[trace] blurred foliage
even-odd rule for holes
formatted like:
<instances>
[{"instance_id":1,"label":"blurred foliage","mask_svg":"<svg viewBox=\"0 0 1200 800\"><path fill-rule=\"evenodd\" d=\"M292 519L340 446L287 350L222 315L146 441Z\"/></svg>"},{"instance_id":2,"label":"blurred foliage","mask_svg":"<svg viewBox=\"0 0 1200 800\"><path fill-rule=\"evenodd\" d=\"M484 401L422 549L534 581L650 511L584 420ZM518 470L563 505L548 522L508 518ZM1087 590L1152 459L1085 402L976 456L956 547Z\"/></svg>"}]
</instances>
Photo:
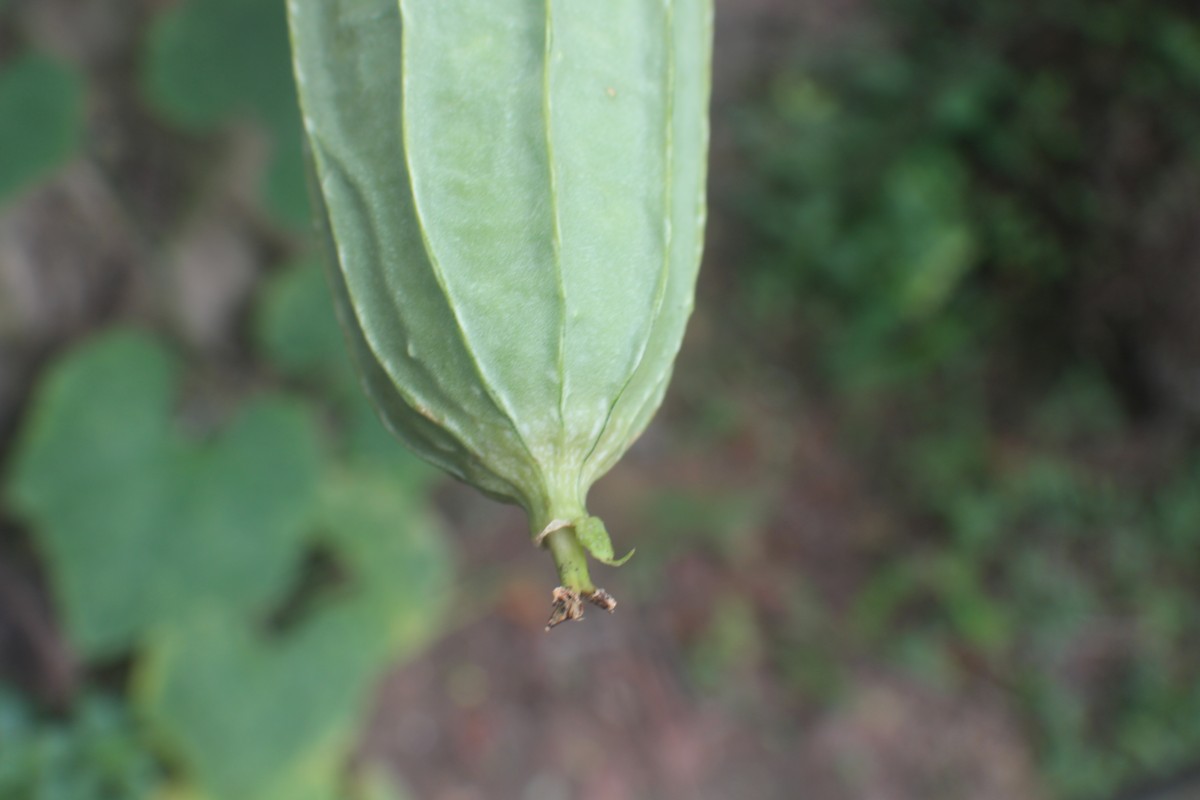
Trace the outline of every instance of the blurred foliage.
<instances>
[{"instance_id":1,"label":"blurred foliage","mask_svg":"<svg viewBox=\"0 0 1200 800\"><path fill-rule=\"evenodd\" d=\"M55 362L37 391L6 486L7 499L32 526L44 554L71 639L83 655L102 662L131 652L135 659L133 697L147 726L137 734L139 746L182 768L189 797L334 800L345 797L344 766L369 689L389 664L423 644L438 626L448 597L449 560L437 525L423 506L429 471L392 443L339 359L340 336L319 271L310 263L284 268L264 292L257 326L263 350L290 388L273 396L260 394L237 409L228 425L184 436L175 403L183 367L156 336L122 329L105 333Z\"/></svg>"},{"instance_id":2,"label":"blurred foliage","mask_svg":"<svg viewBox=\"0 0 1200 800\"><path fill-rule=\"evenodd\" d=\"M404 796L391 779L368 769L358 779L345 772L370 690L387 666L418 649L437 629L449 598L450 558L425 499L433 473L389 437L356 383L319 266L307 261L277 266L261 289L251 321L258 373L274 383L273 391L255 391L232 408L209 408L193 394L201 378L161 334L111 329L52 361L35 393L4 478L3 497L30 528L43 557L70 642L90 666L130 663L128 694L108 702L125 722L120 735L146 768L136 789L115 788L121 775L84 760L95 748L73 730L91 731L91 701L77 701L61 724L37 722L29 709L0 761L14 772L5 798L169 797L190 800L339 800ZM299 231L308 227L308 202L284 8L277 0L185 0L153 14L145 31L138 74L142 96L157 118L201 143L217 141L235 125L248 122L264 132L270 155L262 185L263 201L276 220ZM70 154L80 134L84 85L74 73L40 55L26 55L0 66L0 194L23 187Z\"/></svg>"},{"instance_id":3,"label":"blurred foliage","mask_svg":"<svg viewBox=\"0 0 1200 800\"><path fill-rule=\"evenodd\" d=\"M177 623L199 608L216 603L241 616L261 615L286 587L294 571L318 486L320 455L314 422L304 406L281 398L261 399L244 409L221 436L200 446L179 435L170 419L178 368L155 340L135 333L116 333L90 344L86 349L59 361L43 383L14 466L8 495L16 509L37 526L63 601L62 609L72 641L86 656L105 657L126 650L158 627Z\"/></svg>"},{"instance_id":4,"label":"blurred foliage","mask_svg":"<svg viewBox=\"0 0 1200 800\"><path fill-rule=\"evenodd\" d=\"M873 29L861 39L816 49L773 80L763 106L746 113L739 131L755 172L744 210L760 241L745 295L753 310L795 331L802 351L843 407L846 435L892 500L909 510L911 535L891 544L857 600L853 622L861 639L935 684L950 685L976 671L1014 689L1055 797L1100 797L1142 777L1176 770L1200 753L1200 560L1200 453L1161 466L1164 482L1088 455L1135 433L1129 390L1110 352L1079 331L1089 284L1140 268L1132 256L1147 218L1134 212L1179 175L1200 174L1200 18L1184 3L982 2L879 0Z\"/></svg>"},{"instance_id":5,"label":"blurred foliage","mask_svg":"<svg viewBox=\"0 0 1200 800\"><path fill-rule=\"evenodd\" d=\"M0 797L24 800L111 798L345 797L344 760L363 696L390 661L410 651L438 624L449 564L414 482L382 485L381 471L346 459L342 432L323 430L326 400L295 391L260 394L237 409L226 426L189 418L177 409L184 367L156 335L112 331L53 362L31 405L14 459L6 465L2 497L29 523L51 576L58 608L75 651L94 667L133 662L137 723L129 696L78 697L63 718L46 719L11 692L0 693ZM245 115L266 125L275 153L267 180L267 200L282 218L304 222L307 209L283 12L278 3L192 3L157 14L149 32L142 74L150 101L166 120L197 134L216 132L228 121ZM26 46L20 24L0 32L18 54L0 62L0 199L31 185L75 153L83 130L86 85L74 69ZM337 590L320 593L308 585L308 566L319 547L339 570ZM305 703L279 700L283 690L304 691ZM283 786L303 774L306 794ZM286 313L279 324L297 325Z\"/></svg>"},{"instance_id":6,"label":"blurred foliage","mask_svg":"<svg viewBox=\"0 0 1200 800\"><path fill-rule=\"evenodd\" d=\"M168 121L195 133L208 133L232 119L247 118L258 121L270 133L273 156L265 178L264 193L269 206L282 220L298 227L308 225L309 217L299 115L290 64L290 50L284 4L275 0L189 0L158 14L148 34L142 77L145 95L153 107Z\"/></svg>"},{"instance_id":7,"label":"blurred foliage","mask_svg":"<svg viewBox=\"0 0 1200 800\"><path fill-rule=\"evenodd\" d=\"M858 600L855 617L859 633L938 683L951 678L963 649L978 654L994 677L1013 688L1024 701L1032 733L1049 778L1063 797L1100 797L1143 775L1167 772L1189 762L1200 748L1200 666L1195 657L1200 618L1195 590L1200 523L1195 487L1200 481L1200 461L1169 484L1146 495L1097 476L1070 461L1037 453L960 475L936 467L915 472L920 481L941 474L922 510L933 513L931 528L946 532L947 540L916 545L907 558L882 568ZM946 432L941 439L921 442L927 459L962 450L961 433Z\"/></svg>"},{"instance_id":8,"label":"blurred foliage","mask_svg":"<svg viewBox=\"0 0 1200 800\"><path fill-rule=\"evenodd\" d=\"M73 718L68 721L48 721L43 719L16 693L0 685L0 796L10 800L112 800L147 800L163 777L155 760L138 738L136 728L122 703L109 697L91 696L82 699Z\"/></svg>"},{"instance_id":9,"label":"blurred foliage","mask_svg":"<svg viewBox=\"0 0 1200 800\"><path fill-rule=\"evenodd\" d=\"M67 160L78 148L84 122L83 79L70 67L41 53L27 52L7 62L0 63L0 203L16 191L24 188Z\"/></svg>"},{"instance_id":10,"label":"blurred foliage","mask_svg":"<svg viewBox=\"0 0 1200 800\"><path fill-rule=\"evenodd\" d=\"M256 318L256 334L275 368L288 376L299 379L314 378L314 386L329 391L349 390L355 395L359 394L351 363L347 357L342 335L330 304L328 285L319 264L306 262L281 271L267 285Z\"/></svg>"},{"instance_id":11,"label":"blurred foliage","mask_svg":"<svg viewBox=\"0 0 1200 800\"><path fill-rule=\"evenodd\" d=\"M753 299L770 312L796 314L814 338L822 366L837 384L857 390L948 370L966 370L991 347L1015 339L1057 367L1079 356L1071 322L1073 296L1085 275L1135 267L1128 263L1129 244L1139 223L1132 210L1179 171L1196 171L1200 162L1200 107L1189 101L1200 87L1200 24L1187 4L1120 1L1098 5L1085 1L972 3L879 0L876 33L826 49L773 80L766 113L752 113L741 130L758 175L748 214L766 249L752 280Z\"/></svg>"},{"instance_id":12,"label":"blurred foliage","mask_svg":"<svg viewBox=\"0 0 1200 800\"><path fill-rule=\"evenodd\" d=\"M420 495L441 473L403 448L388 434L361 386L347 354L343 333L337 321L322 266L313 259L288 265L266 282L254 321L255 334L270 366L299 391L318 399L334 416L338 434L334 443L338 456L354 465L373 470L382 470L396 477L398 483L414 487L414 494Z\"/></svg>"}]
</instances>

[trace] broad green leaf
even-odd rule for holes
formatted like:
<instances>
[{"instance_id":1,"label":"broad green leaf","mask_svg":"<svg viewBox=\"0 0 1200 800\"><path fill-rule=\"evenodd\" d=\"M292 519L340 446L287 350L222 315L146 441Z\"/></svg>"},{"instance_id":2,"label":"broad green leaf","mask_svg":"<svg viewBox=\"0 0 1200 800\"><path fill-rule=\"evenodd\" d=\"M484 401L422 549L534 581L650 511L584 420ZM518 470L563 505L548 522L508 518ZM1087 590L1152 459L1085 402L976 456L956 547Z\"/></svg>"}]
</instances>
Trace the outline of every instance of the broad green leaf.
<instances>
[{"instance_id":1,"label":"broad green leaf","mask_svg":"<svg viewBox=\"0 0 1200 800\"><path fill-rule=\"evenodd\" d=\"M36 393L12 471L7 497L31 523L48 558L56 593L72 640L87 656L107 657L127 649L149 630L187 616L198 606L213 604L250 617L270 609L288 584L300 554L298 544L310 523L320 461L314 424L304 406L279 398L263 398L249 405L213 440L201 443L182 436L170 416L178 368L163 347L146 335L130 332L110 333L61 358Z\"/></svg>"},{"instance_id":2,"label":"broad green leaf","mask_svg":"<svg viewBox=\"0 0 1200 800\"><path fill-rule=\"evenodd\" d=\"M68 159L78 147L84 120L84 83L81 77L69 67L42 54L30 53L0 65L0 200L40 178Z\"/></svg>"},{"instance_id":3,"label":"broad green leaf","mask_svg":"<svg viewBox=\"0 0 1200 800\"><path fill-rule=\"evenodd\" d=\"M424 498L417 487L398 485L393 475L383 469L347 468L327 476L322 490L320 515L324 541L341 556L355 579L353 590L325 612L329 624L337 624L363 638L356 649L389 658L408 653L425 643L436 630L448 600L451 580L450 560L440 526L423 508ZM358 628L369 621L374 627L365 631Z\"/></svg>"},{"instance_id":4,"label":"broad green leaf","mask_svg":"<svg viewBox=\"0 0 1200 800\"><path fill-rule=\"evenodd\" d=\"M149 31L142 74L145 96L167 120L190 130L207 133L235 117L259 119L273 135L273 158L264 180L264 193L270 207L286 220L297 225L309 222L299 122L291 73L285 12L279 0L188 0L157 15Z\"/></svg>"},{"instance_id":5,"label":"broad green leaf","mask_svg":"<svg viewBox=\"0 0 1200 800\"><path fill-rule=\"evenodd\" d=\"M304 773L311 762L320 762L318 783L331 784L346 744L360 690L361 655L341 650L343 642L301 631L291 640L278 643L257 640L243 618L213 610L171 628L156 640L151 659L139 675L138 698L165 748L184 767L186 774L212 798L265 798L274 796L276 786L294 784L296 773ZM355 674L342 674L348 659Z\"/></svg>"},{"instance_id":6,"label":"broad green leaf","mask_svg":"<svg viewBox=\"0 0 1200 800\"><path fill-rule=\"evenodd\" d=\"M161 736L187 770L215 798L326 798L313 787L333 787L353 737L357 716L381 671L394 659L413 652L437 630L448 597L449 560L436 527L387 474L360 470L335 474L325 481L321 504L322 539L349 576L284 633L262 634L241 618L219 611L203 614L166 632L157 642L147 668L139 675L139 698Z\"/></svg>"}]
</instances>

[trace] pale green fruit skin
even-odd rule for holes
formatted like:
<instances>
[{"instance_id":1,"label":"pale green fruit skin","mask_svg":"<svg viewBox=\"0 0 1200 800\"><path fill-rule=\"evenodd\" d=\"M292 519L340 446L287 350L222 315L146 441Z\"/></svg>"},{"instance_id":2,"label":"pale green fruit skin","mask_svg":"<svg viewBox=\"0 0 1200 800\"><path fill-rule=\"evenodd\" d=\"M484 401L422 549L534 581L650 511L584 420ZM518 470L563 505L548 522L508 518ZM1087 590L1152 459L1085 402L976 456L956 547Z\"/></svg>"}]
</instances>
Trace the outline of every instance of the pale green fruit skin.
<instances>
[{"instance_id":1,"label":"pale green fruit skin","mask_svg":"<svg viewBox=\"0 0 1200 800\"><path fill-rule=\"evenodd\" d=\"M583 521L587 490L639 436L661 402L691 309L703 239L712 27L712 0L288 0L295 64L320 222L330 248L335 298L366 387L389 427L419 455L490 494L526 507L535 534L556 520ZM611 559L611 546L584 544L603 560Z\"/></svg>"}]
</instances>

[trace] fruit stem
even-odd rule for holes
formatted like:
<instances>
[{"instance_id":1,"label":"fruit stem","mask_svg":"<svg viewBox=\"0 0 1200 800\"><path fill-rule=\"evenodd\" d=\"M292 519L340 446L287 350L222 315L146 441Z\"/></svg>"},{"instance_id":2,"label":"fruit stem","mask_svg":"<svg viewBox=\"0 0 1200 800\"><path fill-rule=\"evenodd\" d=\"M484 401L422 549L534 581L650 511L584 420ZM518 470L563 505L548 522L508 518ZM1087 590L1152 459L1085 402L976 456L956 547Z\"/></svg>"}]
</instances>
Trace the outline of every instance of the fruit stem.
<instances>
[{"instance_id":1,"label":"fruit stem","mask_svg":"<svg viewBox=\"0 0 1200 800\"><path fill-rule=\"evenodd\" d=\"M541 545L549 549L556 564L562 584L552 592L552 611L546 627L547 631L564 621L582 619L585 601L611 613L617 604L614 598L607 592L594 586L587 570L587 553L578 538L573 524L556 522L546 527L549 531L541 541Z\"/></svg>"},{"instance_id":2,"label":"fruit stem","mask_svg":"<svg viewBox=\"0 0 1200 800\"><path fill-rule=\"evenodd\" d=\"M587 553L578 541L573 527L565 527L550 533L546 538L545 544L550 550L558 571L561 583L564 588L583 594L595 593L595 587L590 578L587 566Z\"/></svg>"}]
</instances>

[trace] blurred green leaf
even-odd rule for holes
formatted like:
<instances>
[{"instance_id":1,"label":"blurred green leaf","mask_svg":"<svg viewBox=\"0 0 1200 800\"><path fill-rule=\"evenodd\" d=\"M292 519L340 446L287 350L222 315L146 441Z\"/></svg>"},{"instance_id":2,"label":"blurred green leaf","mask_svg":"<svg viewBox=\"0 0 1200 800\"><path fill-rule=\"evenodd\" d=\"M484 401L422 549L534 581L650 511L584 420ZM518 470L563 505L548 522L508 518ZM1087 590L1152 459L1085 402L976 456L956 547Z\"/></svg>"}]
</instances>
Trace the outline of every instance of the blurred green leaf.
<instances>
[{"instance_id":1,"label":"blurred green leaf","mask_svg":"<svg viewBox=\"0 0 1200 800\"><path fill-rule=\"evenodd\" d=\"M43 721L14 693L0 686L0 796L8 800L148 800L162 781L161 769L139 740L127 707L113 698L90 695L78 699L73 717L66 720Z\"/></svg>"},{"instance_id":2,"label":"blurred green leaf","mask_svg":"<svg viewBox=\"0 0 1200 800\"><path fill-rule=\"evenodd\" d=\"M290 64L290 51L284 4L275 0L189 0L158 14L149 30L142 75L144 92L152 106L171 122L197 132L209 132L232 118L245 117L259 120L273 136L273 158L264 177L264 195L271 209L287 222L297 226L308 226L309 214L297 102Z\"/></svg>"},{"instance_id":3,"label":"blurred green leaf","mask_svg":"<svg viewBox=\"0 0 1200 800\"><path fill-rule=\"evenodd\" d=\"M260 348L273 365L290 378L307 382L332 405L341 427L343 453L351 462L392 470L398 483L410 486L426 486L441 476L440 472L408 451L386 428L366 395L352 366L345 340L336 318L328 284L322 266L312 261L303 261L281 269L266 285L255 320L256 336Z\"/></svg>"},{"instance_id":4,"label":"blurred green leaf","mask_svg":"<svg viewBox=\"0 0 1200 800\"><path fill-rule=\"evenodd\" d=\"M267 204L281 219L297 229L308 232L311 221L307 178L305 169L303 145L300 136L300 121L298 112L292 123L275 127L275 153L266 175L264 191Z\"/></svg>"},{"instance_id":5,"label":"blurred green leaf","mask_svg":"<svg viewBox=\"0 0 1200 800\"><path fill-rule=\"evenodd\" d=\"M257 337L264 352L272 364L291 377L316 377L325 381L353 384L357 391L357 380L350 366L345 340L336 320L329 287L321 265L311 260L286 266L278 271L265 286L256 318Z\"/></svg>"},{"instance_id":6,"label":"blurred green leaf","mask_svg":"<svg viewBox=\"0 0 1200 800\"><path fill-rule=\"evenodd\" d=\"M361 689L359 678L366 655L341 649L348 641L305 629L283 642L259 641L240 617L213 609L172 628L157 640L149 663L140 677L139 695L145 712L168 749L186 768L186 773L213 798L282 798L282 787L293 786L318 763L316 772L323 789L331 790ZM349 665L352 671L348 676L341 671Z\"/></svg>"},{"instance_id":7,"label":"blurred green leaf","mask_svg":"<svg viewBox=\"0 0 1200 800\"><path fill-rule=\"evenodd\" d=\"M357 578L355 591L345 596L337 612L352 621L371 619L387 632L384 636L372 633L374 645L364 645L365 650L387 654L406 653L426 642L437 629L449 598L451 578L451 560L440 525L424 508L424 486L399 484L390 470L356 466L338 470L326 477L321 494L320 517L324 539L345 558L347 566Z\"/></svg>"},{"instance_id":8,"label":"blurred green leaf","mask_svg":"<svg viewBox=\"0 0 1200 800\"><path fill-rule=\"evenodd\" d=\"M170 121L193 130L208 131L235 115L256 115L275 130L296 119L295 94L291 76L286 21L283 5L272 0L188 0L159 13L149 29L143 78L147 98Z\"/></svg>"},{"instance_id":9,"label":"blurred green leaf","mask_svg":"<svg viewBox=\"0 0 1200 800\"><path fill-rule=\"evenodd\" d=\"M0 200L40 178L67 160L78 148L84 121L84 83L82 77L69 67L45 55L28 53L0 66Z\"/></svg>"},{"instance_id":10,"label":"blurred green leaf","mask_svg":"<svg viewBox=\"0 0 1200 800\"><path fill-rule=\"evenodd\" d=\"M342 800L342 767L370 687L391 660L412 652L435 634L449 598L450 561L436 524L423 510L423 482L399 480L395 469L366 462L339 468L323 462L312 418L303 405L281 398L263 398L245 407L225 430L206 443L182 437L170 415L179 369L162 345L148 335L120 330L105 335L60 359L38 389L7 491L16 509L31 519L43 544L72 638L89 656L111 656L135 646L140 649L136 693L144 715L186 776L214 800ZM337 564L333 587L300 587L289 622L267 623L269 612L286 613L285 593L297 582L299 560L312 545L323 547ZM104 738L113 725L111 712L101 707L85 717L85 728L97 735L88 758L115 764L125 756ZM45 797L91 798L68 768L37 767L62 778ZM28 756L44 766L66 758L65 742L51 736ZM19 728L23 717L0 708L0 723Z\"/></svg>"},{"instance_id":11,"label":"blurred green leaf","mask_svg":"<svg viewBox=\"0 0 1200 800\"><path fill-rule=\"evenodd\" d=\"M225 431L210 442L197 443L182 437L170 420L177 366L160 344L145 334L118 331L100 337L60 360L37 390L7 491L16 509L30 519L47 554L57 594L72 640L89 657L111 656L130 647L150 629L185 617L198 606L214 604L240 615L265 613L287 586L299 557L298 543L311 522L321 457L313 420L301 404L280 398L262 398L241 411Z\"/></svg>"},{"instance_id":12,"label":"blurred green leaf","mask_svg":"<svg viewBox=\"0 0 1200 800\"><path fill-rule=\"evenodd\" d=\"M151 659L139 677L139 693L144 709L169 746L212 797L293 800L330 797L353 739L356 718L375 680L392 659L411 653L437 632L449 594L450 562L436 525L418 508L417 499L398 489L389 474L349 470L327 479L321 501L322 539L333 548L349 578L289 630L273 634L256 631L226 609L213 609L163 633L156 641Z\"/></svg>"}]
</instances>

